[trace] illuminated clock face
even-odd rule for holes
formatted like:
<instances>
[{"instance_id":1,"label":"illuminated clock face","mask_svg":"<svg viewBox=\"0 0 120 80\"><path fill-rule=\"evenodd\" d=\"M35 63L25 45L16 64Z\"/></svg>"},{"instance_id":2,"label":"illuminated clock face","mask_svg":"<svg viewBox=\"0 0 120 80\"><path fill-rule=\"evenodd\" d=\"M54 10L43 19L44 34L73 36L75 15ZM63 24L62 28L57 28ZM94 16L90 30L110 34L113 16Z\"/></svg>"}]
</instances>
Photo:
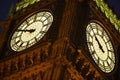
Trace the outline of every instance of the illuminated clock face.
<instances>
[{"instance_id":1,"label":"illuminated clock face","mask_svg":"<svg viewBox=\"0 0 120 80\"><path fill-rule=\"evenodd\" d=\"M92 23L89 23L86 29L86 33L87 43L90 53L93 59L98 66L102 71L106 73L110 73L112 70L113 72L113 70L115 66L115 55L113 46L111 41L109 37L109 35L107 35L106 31L103 29L101 25L95 22L90 22Z\"/></svg>"},{"instance_id":2,"label":"illuminated clock face","mask_svg":"<svg viewBox=\"0 0 120 80\"><path fill-rule=\"evenodd\" d=\"M53 21L53 17L51 13L49 12L41 12L37 13L33 15L28 18L16 29L11 38L10 45L11 49L18 52L26 49L32 46L40 40L41 40L42 36L43 37L50 27Z\"/></svg>"}]
</instances>

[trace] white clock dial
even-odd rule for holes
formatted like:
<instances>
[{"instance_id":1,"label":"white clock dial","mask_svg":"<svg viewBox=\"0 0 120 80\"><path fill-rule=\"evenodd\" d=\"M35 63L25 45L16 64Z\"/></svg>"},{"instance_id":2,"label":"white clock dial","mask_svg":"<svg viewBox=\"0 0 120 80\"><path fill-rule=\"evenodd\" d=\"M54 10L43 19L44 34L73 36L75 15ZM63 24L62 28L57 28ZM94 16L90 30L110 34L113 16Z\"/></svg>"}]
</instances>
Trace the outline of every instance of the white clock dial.
<instances>
[{"instance_id":1,"label":"white clock dial","mask_svg":"<svg viewBox=\"0 0 120 80\"><path fill-rule=\"evenodd\" d=\"M11 38L10 45L12 50L16 51L18 52L26 49L30 47L36 43L43 37L50 27L53 21L53 17L51 13L49 12L40 12L38 13L37 13L33 15L28 18L16 29Z\"/></svg>"},{"instance_id":2,"label":"white clock dial","mask_svg":"<svg viewBox=\"0 0 120 80\"><path fill-rule=\"evenodd\" d=\"M113 70L115 66L115 56L114 49L112 45L112 43L108 35L104 29L103 29L101 25L95 22L90 22L92 23L89 23L86 29L86 33L87 43L90 53L93 59L98 66L103 72L108 73L112 71L113 71Z\"/></svg>"}]
</instances>

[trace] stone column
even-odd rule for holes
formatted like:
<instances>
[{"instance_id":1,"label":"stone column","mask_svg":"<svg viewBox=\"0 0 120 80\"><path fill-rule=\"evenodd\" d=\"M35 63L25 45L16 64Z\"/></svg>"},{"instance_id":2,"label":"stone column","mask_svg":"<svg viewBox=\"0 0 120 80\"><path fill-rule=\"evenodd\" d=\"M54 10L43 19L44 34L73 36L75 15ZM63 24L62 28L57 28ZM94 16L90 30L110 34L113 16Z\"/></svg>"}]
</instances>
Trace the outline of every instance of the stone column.
<instances>
[{"instance_id":1,"label":"stone column","mask_svg":"<svg viewBox=\"0 0 120 80\"><path fill-rule=\"evenodd\" d=\"M52 53L51 58L52 58L56 60L56 58L60 57L59 62L55 61L54 68L53 66L52 80L60 80L62 76L63 78L66 77L62 75L64 70L63 67L62 61L61 60L63 56L65 56L66 53L70 42L69 43L70 39L70 36L74 27L74 23L73 23L75 19L76 14L76 10L78 2L78 0L65 0L65 7L63 13L62 19L60 20L62 20L60 25L59 27L58 38L54 43L52 47L52 51L51 55Z\"/></svg>"}]
</instances>

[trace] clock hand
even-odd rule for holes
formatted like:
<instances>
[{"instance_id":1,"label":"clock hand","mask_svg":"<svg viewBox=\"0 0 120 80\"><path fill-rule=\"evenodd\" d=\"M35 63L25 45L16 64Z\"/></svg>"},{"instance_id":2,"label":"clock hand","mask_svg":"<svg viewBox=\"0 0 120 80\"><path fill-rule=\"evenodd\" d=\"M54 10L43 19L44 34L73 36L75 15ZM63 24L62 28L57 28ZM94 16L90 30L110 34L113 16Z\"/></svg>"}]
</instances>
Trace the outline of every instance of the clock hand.
<instances>
[{"instance_id":1,"label":"clock hand","mask_svg":"<svg viewBox=\"0 0 120 80\"><path fill-rule=\"evenodd\" d=\"M22 30L18 29L17 31L28 32L32 33L33 31L34 33L35 29L26 30Z\"/></svg>"},{"instance_id":2,"label":"clock hand","mask_svg":"<svg viewBox=\"0 0 120 80\"><path fill-rule=\"evenodd\" d=\"M104 51L98 39L97 38L96 33L95 35L94 29L93 32L93 33L98 44L100 49L101 49L104 54ZM93 29L92 27L92 25L89 26Z\"/></svg>"},{"instance_id":3,"label":"clock hand","mask_svg":"<svg viewBox=\"0 0 120 80\"><path fill-rule=\"evenodd\" d=\"M99 41L95 35L95 38L99 46L99 47L102 51L104 54L104 51Z\"/></svg>"},{"instance_id":4,"label":"clock hand","mask_svg":"<svg viewBox=\"0 0 120 80\"><path fill-rule=\"evenodd\" d=\"M102 51L104 54L104 51L98 39L97 38L96 33L95 35L94 29L93 32L93 33L95 37L95 39L97 42L99 46L99 47ZM92 27L92 25L89 26L93 29Z\"/></svg>"}]
</instances>

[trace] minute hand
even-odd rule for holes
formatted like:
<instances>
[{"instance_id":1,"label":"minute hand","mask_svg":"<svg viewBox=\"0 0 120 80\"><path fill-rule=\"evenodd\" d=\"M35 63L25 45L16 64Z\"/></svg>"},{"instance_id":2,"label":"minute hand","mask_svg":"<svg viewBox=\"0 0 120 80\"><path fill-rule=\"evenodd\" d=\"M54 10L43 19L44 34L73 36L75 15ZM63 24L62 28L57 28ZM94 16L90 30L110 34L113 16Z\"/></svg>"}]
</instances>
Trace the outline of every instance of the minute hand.
<instances>
[{"instance_id":1,"label":"minute hand","mask_svg":"<svg viewBox=\"0 0 120 80\"><path fill-rule=\"evenodd\" d=\"M35 29L26 30L22 30L18 29L17 31L28 32L32 33L33 31L34 33Z\"/></svg>"},{"instance_id":2,"label":"minute hand","mask_svg":"<svg viewBox=\"0 0 120 80\"><path fill-rule=\"evenodd\" d=\"M102 51L104 54L104 51L98 39L97 38L96 36L95 38L98 43L99 47Z\"/></svg>"}]
</instances>

